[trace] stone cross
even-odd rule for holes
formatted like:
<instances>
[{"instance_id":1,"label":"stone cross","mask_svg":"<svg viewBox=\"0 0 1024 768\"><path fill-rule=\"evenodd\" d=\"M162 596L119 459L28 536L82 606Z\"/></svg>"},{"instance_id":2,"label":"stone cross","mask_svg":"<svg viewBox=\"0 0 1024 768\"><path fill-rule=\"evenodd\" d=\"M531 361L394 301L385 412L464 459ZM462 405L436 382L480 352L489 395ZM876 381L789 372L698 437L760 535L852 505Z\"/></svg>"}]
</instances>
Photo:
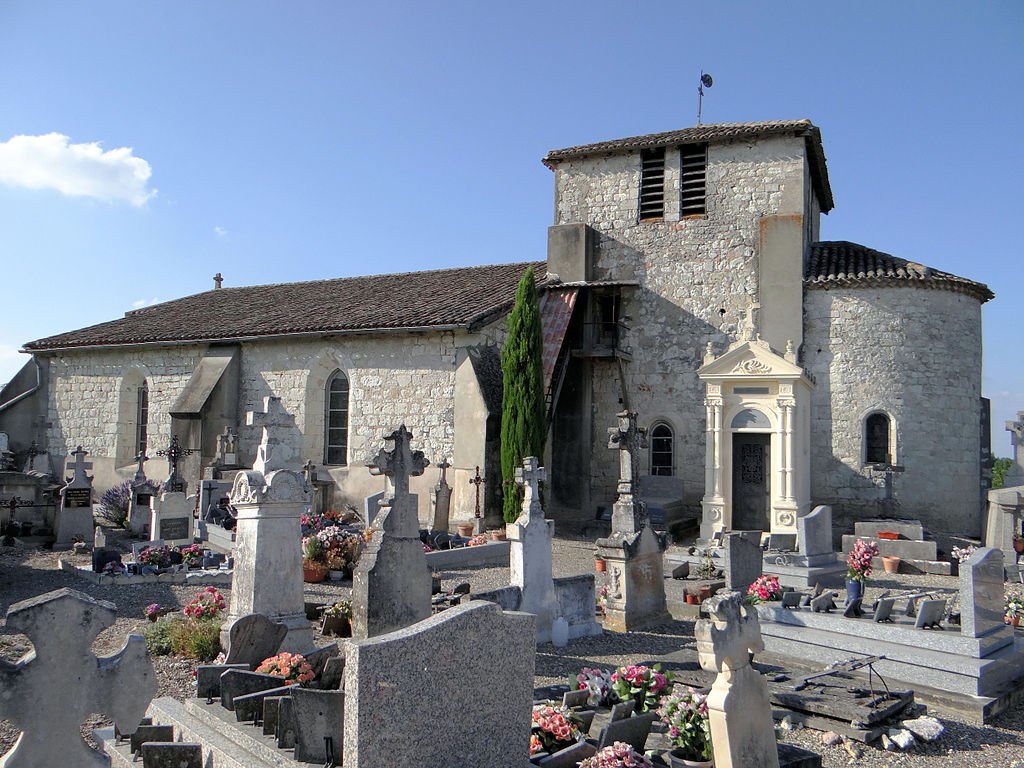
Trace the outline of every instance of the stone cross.
<instances>
[{"instance_id":1,"label":"stone cross","mask_svg":"<svg viewBox=\"0 0 1024 768\"><path fill-rule=\"evenodd\" d=\"M144 452L140 452L135 458L138 466L133 479L133 485L141 484L146 482L147 478L144 471L144 463L148 461L149 459Z\"/></svg>"},{"instance_id":2,"label":"stone cross","mask_svg":"<svg viewBox=\"0 0 1024 768\"><path fill-rule=\"evenodd\" d=\"M624 494L629 495L633 494L638 477L639 457L640 451L646 449L648 445L646 429L637 426L637 412L623 411L617 414L618 426L608 429L609 437L608 448L619 451L620 474L617 490L620 496Z\"/></svg>"},{"instance_id":3,"label":"stone cross","mask_svg":"<svg viewBox=\"0 0 1024 768\"><path fill-rule=\"evenodd\" d=\"M448 531L450 513L451 489L446 480L446 470L452 466L447 460L443 460L438 464L439 474L438 484L434 488L434 514L431 531Z\"/></svg>"},{"instance_id":4,"label":"stone cross","mask_svg":"<svg viewBox=\"0 0 1024 768\"><path fill-rule=\"evenodd\" d=\"M779 764L768 690L764 677L750 666L751 653L762 651L763 645L756 609L745 604L741 592L734 591L717 595L707 602L708 610L715 620L700 620L694 628L700 666L706 670L719 672L707 700L715 764L719 768L778 768Z\"/></svg>"},{"instance_id":5,"label":"stone cross","mask_svg":"<svg viewBox=\"0 0 1024 768\"><path fill-rule=\"evenodd\" d=\"M86 475L86 470L92 469L93 464L84 460L88 452L83 450L81 444L70 454L76 457L74 462L67 462L66 469L74 472L73 478L68 481L78 487L84 487L90 484L91 478Z\"/></svg>"},{"instance_id":6,"label":"stone cross","mask_svg":"<svg viewBox=\"0 0 1024 768\"><path fill-rule=\"evenodd\" d=\"M524 496L522 511L530 518L538 516L543 517L538 487L539 483L548 480L545 467L539 467L538 458L530 456L523 459L523 467L517 467L515 471L515 482L524 487Z\"/></svg>"},{"instance_id":7,"label":"stone cross","mask_svg":"<svg viewBox=\"0 0 1024 768\"><path fill-rule=\"evenodd\" d=\"M760 303L754 300L753 297L748 297L745 312L745 320L743 328L740 334L740 341L754 341L758 336Z\"/></svg>"},{"instance_id":8,"label":"stone cross","mask_svg":"<svg viewBox=\"0 0 1024 768\"><path fill-rule=\"evenodd\" d=\"M1021 449L1024 444L1024 411L1018 411L1016 421L1009 421L1005 423L1006 430L1010 432L1010 436L1013 452L1014 465L1007 470L1004 477L1004 485L1008 487L1024 484L1024 450Z\"/></svg>"},{"instance_id":9,"label":"stone cross","mask_svg":"<svg viewBox=\"0 0 1024 768\"><path fill-rule=\"evenodd\" d=\"M422 475L429 463L422 451L412 451L410 446L412 435L403 424L396 431L385 437L385 441L392 441L395 447L389 451L383 447L368 465L371 475L385 475L390 481L394 490L394 498L403 498L409 494L409 477Z\"/></svg>"},{"instance_id":10,"label":"stone cross","mask_svg":"<svg viewBox=\"0 0 1024 768\"><path fill-rule=\"evenodd\" d=\"M130 635L121 650L113 656L98 658L89 649L97 634L114 623L117 608L111 603L97 600L77 591L65 588L16 603L7 612L7 627L28 636L35 650L14 664L0 660L0 717L10 721L23 732L14 747L0 761L3 768L28 768L36 766L110 766L109 758L87 746L80 734L80 726L90 713L105 714L113 719L122 733L133 733L157 690L156 676L142 636Z\"/></svg>"},{"instance_id":11,"label":"stone cross","mask_svg":"<svg viewBox=\"0 0 1024 768\"><path fill-rule=\"evenodd\" d=\"M263 411L251 411L246 414L246 425L262 427L261 441L257 451L257 457L253 465L253 469L265 475L271 472L288 468L292 462L292 457L296 455L294 448L287 438L297 431L294 417L283 409L281 397L267 396L264 400Z\"/></svg>"},{"instance_id":12,"label":"stone cross","mask_svg":"<svg viewBox=\"0 0 1024 768\"><path fill-rule=\"evenodd\" d=\"M27 452L27 461L24 468L25 472L33 471L37 468L35 466L36 456L45 455L47 451L39 448L36 441L33 440Z\"/></svg>"}]
</instances>

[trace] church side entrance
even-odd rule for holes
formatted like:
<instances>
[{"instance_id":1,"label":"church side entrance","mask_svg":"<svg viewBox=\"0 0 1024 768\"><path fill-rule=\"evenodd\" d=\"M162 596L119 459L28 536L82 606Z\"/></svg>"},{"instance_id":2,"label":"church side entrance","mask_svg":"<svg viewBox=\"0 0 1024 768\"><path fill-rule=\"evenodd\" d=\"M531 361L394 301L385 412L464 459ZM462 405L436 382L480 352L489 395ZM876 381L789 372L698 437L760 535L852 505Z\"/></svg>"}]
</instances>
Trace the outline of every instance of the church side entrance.
<instances>
[{"instance_id":1,"label":"church side entrance","mask_svg":"<svg viewBox=\"0 0 1024 768\"><path fill-rule=\"evenodd\" d=\"M770 464L770 434L754 433L734 433L732 437L733 450L732 497L732 527L736 530L770 530L770 495L769 490Z\"/></svg>"}]
</instances>

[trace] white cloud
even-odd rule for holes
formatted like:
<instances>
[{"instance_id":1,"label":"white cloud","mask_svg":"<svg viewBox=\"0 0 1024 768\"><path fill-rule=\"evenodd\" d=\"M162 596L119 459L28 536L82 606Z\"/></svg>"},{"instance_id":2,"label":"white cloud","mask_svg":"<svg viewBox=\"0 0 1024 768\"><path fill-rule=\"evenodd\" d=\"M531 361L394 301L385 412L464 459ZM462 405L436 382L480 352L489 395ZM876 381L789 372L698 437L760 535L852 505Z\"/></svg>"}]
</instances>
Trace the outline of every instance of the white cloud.
<instances>
[{"instance_id":1,"label":"white cloud","mask_svg":"<svg viewBox=\"0 0 1024 768\"><path fill-rule=\"evenodd\" d=\"M142 299L132 302L133 309L137 309L145 307L152 306L157 304L162 303L162 299L154 297L154 298L148 300Z\"/></svg>"},{"instance_id":2,"label":"white cloud","mask_svg":"<svg viewBox=\"0 0 1024 768\"><path fill-rule=\"evenodd\" d=\"M223 236L227 234L227 230L220 226L214 226L214 232L219 236Z\"/></svg>"},{"instance_id":3,"label":"white cloud","mask_svg":"<svg viewBox=\"0 0 1024 768\"><path fill-rule=\"evenodd\" d=\"M86 196L106 201L125 200L138 207L156 194L156 190L146 189L152 170L146 160L132 155L132 148L124 147L103 151L98 142L75 144L69 144L69 137L57 132L39 136L18 135L0 144L0 182L13 186L34 189L54 189L66 195Z\"/></svg>"}]
</instances>

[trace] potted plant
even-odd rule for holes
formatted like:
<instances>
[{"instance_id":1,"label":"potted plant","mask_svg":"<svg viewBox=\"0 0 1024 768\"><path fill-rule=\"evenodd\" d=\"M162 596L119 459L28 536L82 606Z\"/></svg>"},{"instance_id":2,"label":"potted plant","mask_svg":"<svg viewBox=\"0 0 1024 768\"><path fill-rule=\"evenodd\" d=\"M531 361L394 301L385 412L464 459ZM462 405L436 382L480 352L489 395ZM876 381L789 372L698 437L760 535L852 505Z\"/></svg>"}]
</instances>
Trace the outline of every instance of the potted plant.
<instances>
[{"instance_id":1,"label":"potted plant","mask_svg":"<svg viewBox=\"0 0 1024 768\"><path fill-rule=\"evenodd\" d=\"M883 566L886 573L898 573L901 557L893 555L891 556L882 556Z\"/></svg>"},{"instance_id":2,"label":"potted plant","mask_svg":"<svg viewBox=\"0 0 1024 768\"><path fill-rule=\"evenodd\" d=\"M501 528L492 529L488 532L492 541L507 541L507 529L503 527Z\"/></svg>"},{"instance_id":3,"label":"potted plant","mask_svg":"<svg viewBox=\"0 0 1024 768\"><path fill-rule=\"evenodd\" d=\"M324 612L321 630L324 635L331 634L342 637L351 637L351 621L353 613L351 600L343 599L328 607Z\"/></svg>"},{"instance_id":4,"label":"potted plant","mask_svg":"<svg viewBox=\"0 0 1024 768\"><path fill-rule=\"evenodd\" d=\"M595 552L595 568L597 572L602 573L606 572L607 567L607 563L604 557L602 557L599 553Z\"/></svg>"},{"instance_id":5,"label":"potted plant","mask_svg":"<svg viewBox=\"0 0 1024 768\"><path fill-rule=\"evenodd\" d=\"M473 522L464 522L457 524L458 535L465 537L471 537L473 534L475 526Z\"/></svg>"},{"instance_id":6,"label":"potted plant","mask_svg":"<svg viewBox=\"0 0 1024 768\"><path fill-rule=\"evenodd\" d=\"M782 589L776 576L763 575L755 580L749 587L747 591L747 601L752 604L781 600L782 596Z\"/></svg>"},{"instance_id":7,"label":"potted plant","mask_svg":"<svg viewBox=\"0 0 1024 768\"><path fill-rule=\"evenodd\" d=\"M583 738L581 722L567 707L549 704L538 704L533 706L530 746L530 756L542 753L551 754L574 744Z\"/></svg>"},{"instance_id":8,"label":"potted plant","mask_svg":"<svg viewBox=\"0 0 1024 768\"><path fill-rule=\"evenodd\" d=\"M308 583L317 583L323 581L328 569L323 561L324 553L322 544L315 534L303 538L302 542L303 556L303 580Z\"/></svg>"},{"instance_id":9,"label":"potted plant","mask_svg":"<svg viewBox=\"0 0 1024 768\"><path fill-rule=\"evenodd\" d=\"M872 558L879 556L877 543L873 541L869 542L858 538L847 558L847 604L863 596L863 588L872 571Z\"/></svg>"},{"instance_id":10,"label":"potted plant","mask_svg":"<svg viewBox=\"0 0 1024 768\"><path fill-rule=\"evenodd\" d=\"M1013 546L1015 551L1019 554L1024 552L1024 537L1019 533L1015 533L1013 537Z\"/></svg>"},{"instance_id":11,"label":"potted plant","mask_svg":"<svg viewBox=\"0 0 1024 768\"><path fill-rule=\"evenodd\" d=\"M596 602L595 609L596 615L602 616L606 614L606 608L609 594L608 585L604 584L596 594Z\"/></svg>"},{"instance_id":12,"label":"potted plant","mask_svg":"<svg viewBox=\"0 0 1024 768\"><path fill-rule=\"evenodd\" d=\"M612 707L618 700L611 683L612 672L607 671L596 668L583 668L574 680L570 679L570 687L574 684L577 690L587 689L589 693L587 702L588 706L597 707Z\"/></svg>"},{"instance_id":13,"label":"potted plant","mask_svg":"<svg viewBox=\"0 0 1024 768\"><path fill-rule=\"evenodd\" d=\"M671 671L662 675L660 663L651 667L636 665L620 667L611 675L612 688L620 701L625 701L631 698L636 701L635 713L643 713L657 707L660 699L672 681Z\"/></svg>"},{"instance_id":14,"label":"potted plant","mask_svg":"<svg viewBox=\"0 0 1024 768\"><path fill-rule=\"evenodd\" d=\"M1004 599L1004 621L1012 626L1017 627L1024 616L1024 596L1010 593Z\"/></svg>"},{"instance_id":15,"label":"potted plant","mask_svg":"<svg viewBox=\"0 0 1024 768\"><path fill-rule=\"evenodd\" d=\"M180 553L182 558L182 562L186 564L190 569L199 567L203 556L203 551L199 544L194 544L180 548Z\"/></svg>"},{"instance_id":16,"label":"potted plant","mask_svg":"<svg viewBox=\"0 0 1024 768\"><path fill-rule=\"evenodd\" d=\"M652 762L644 755L635 751L631 745L623 742L617 742L602 749L592 756L579 763L579 768L653 768Z\"/></svg>"},{"instance_id":17,"label":"potted plant","mask_svg":"<svg viewBox=\"0 0 1024 768\"><path fill-rule=\"evenodd\" d=\"M171 552L169 548L162 546L151 546L143 549L139 552L137 559L138 563L156 568L163 568L168 567L171 563Z\"/></svg>"},{"instance_id":18,"label":"potted plant","mask_svg":"<svg viewBox=\"0 0 1024 768\"><path fill-rule=\"evenodd\" d=\"M712 744L708 714L707 695L688 687L686 693L673 695L663 700L657 712L668 729L668 735L674 748L667 753L670 766L677 768L684 766L711 766L713 761Z\"/></svg>"}]
</instances>

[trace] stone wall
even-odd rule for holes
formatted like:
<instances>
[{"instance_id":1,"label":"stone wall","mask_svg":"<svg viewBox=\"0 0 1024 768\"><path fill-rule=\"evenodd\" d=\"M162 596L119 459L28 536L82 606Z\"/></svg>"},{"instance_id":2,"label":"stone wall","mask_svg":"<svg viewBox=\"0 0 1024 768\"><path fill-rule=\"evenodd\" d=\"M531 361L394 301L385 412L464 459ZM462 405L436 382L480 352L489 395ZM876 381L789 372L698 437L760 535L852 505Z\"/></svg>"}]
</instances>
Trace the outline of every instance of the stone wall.
<instances>
[{"instance_id":1,"label":"stone wall","mask_svg":"<svg viewBox=\"0 0 1024 768\"><path fill-rule=\"evenodd\" d=\"M598 231L593 280L637 280L641 288L623 288L623 313L632 329L623 341L633 355L620 372L615 360L593 361L592 494L595 503L612 500L617 472L617 457L607 449L606 428L614 424L614 414L625 406L638 411L643 425L665 420L674 429L675 468L683 480L687 505L696 513L704 490L704 392L696 374L708 341L721 353L736 338L749 298L758 294L758 257L761 217L779 214L805 215L808 179L803 138L777 137L752 143L736 142L708 146L706 216L678 217L679 152L673 149L666 150L665 219L637 222L640 170L640 153L568 160L556 167L556 223L585 222ZM817 231L816 221L805 225L808 235ZM817 204L809 207L816 218Z\"/></svg>"},{"instance_id":2,"label":"stone wall","mask_svg":"<svg viewBox=\"0 0 1024 768\"><path fill-rule=\"evenodd\" d=\"M979 300L959 293L908 286L806 290L804 364L817 381L812 396L812 497L815 504L831 504L839 526L880 513L881 483L864 465L864 420L871 412L884 411L894 423L895 461L906 469L893 480L900 517L921 519L926 525L971 536L981 533L979 426L982 359L981 313Z\"/></svg>"}]
</instances>

